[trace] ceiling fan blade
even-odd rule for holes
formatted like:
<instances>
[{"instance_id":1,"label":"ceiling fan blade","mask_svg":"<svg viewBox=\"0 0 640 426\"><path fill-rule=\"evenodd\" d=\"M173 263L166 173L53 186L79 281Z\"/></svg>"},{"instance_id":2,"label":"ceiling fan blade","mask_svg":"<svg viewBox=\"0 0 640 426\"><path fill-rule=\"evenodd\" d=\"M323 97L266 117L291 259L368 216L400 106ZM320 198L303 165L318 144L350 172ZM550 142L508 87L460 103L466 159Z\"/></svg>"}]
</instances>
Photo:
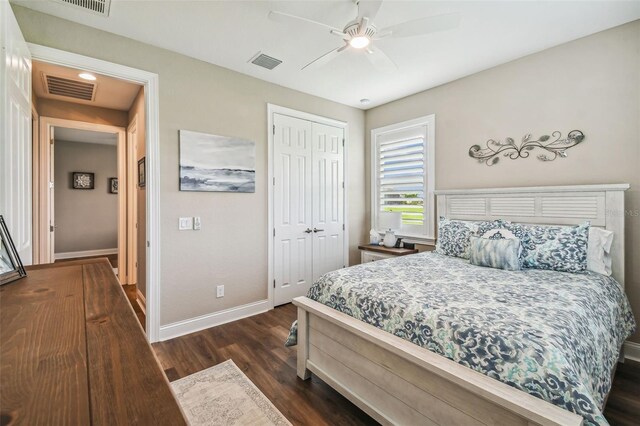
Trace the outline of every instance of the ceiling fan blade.
<instances>
[{"instance_id":1,"label":"ceiling fan blade","mask_svg":"<svg viewBox=\"0 0 640 426\"><path fill-rule=\"evenodd\" d=\"M375 68L382 72L393 72L398 69L397 65L380 49L373 46L369 46L366 50L366 56Z\"/></svg>"},{"instance_id":2,"label":"ceiling fan blade","mask_svg":"<svg viewBox=\"0 0 640 426\"><path fill-rule=\"evenodd\" d=\"M323 28L334 34L344 35L343 31L330 25L315 21L307 18L289 14L284 12L276 11L270 11L268 17L272 20L276 22L283 23L290 23L294 22L298 23L303 22L309 23Z\"/></svg>"},{"instance_id":3,"label":"ceiling fan blade","mask_svg":"<svg viewBox=\"0 0 640 426\"><path fill-rule=\"evenodd\" d=\"M358 15L357 19L359 20L365 17L369 18L369 22L374 21L375 18L383 2L382 0L360 0L357 2L358 8Z\"/></svg>"},{"instance_id":4,"label":"ceiling fan blade","mask_svg":"<svg viewBox=\"0 0 640 426\"><path fill-rule=\"evenodd\" d=\"M456 13L439 15L421 18L387 27L380 30L379 34L384 37L389 32L391 37L397 38L404 37L410 37L448 30L458 27L460 20L460 14Z\"/></svg>"},{"instance_id":5,"label":"ceiling fan blade","mask_svg":"<svg viewBox=\"0 0 640 426\"><path fill-rule=\"evenodd\" d=\"M309 70L318 68L326 64L332 60L342 52L350 46L346 43L345 45L334 49L328 52L309 63L302 68L302 70Z\"/></svg>"}]
</instances>

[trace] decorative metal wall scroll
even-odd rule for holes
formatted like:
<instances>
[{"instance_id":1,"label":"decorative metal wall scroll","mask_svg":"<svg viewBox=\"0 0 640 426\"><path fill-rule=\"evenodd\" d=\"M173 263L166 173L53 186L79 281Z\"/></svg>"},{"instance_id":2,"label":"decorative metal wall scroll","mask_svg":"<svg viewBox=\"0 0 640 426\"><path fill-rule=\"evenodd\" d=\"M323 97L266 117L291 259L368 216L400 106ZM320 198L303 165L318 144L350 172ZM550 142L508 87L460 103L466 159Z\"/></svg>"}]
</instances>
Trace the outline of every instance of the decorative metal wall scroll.
<instances>
[{"instance_id":1,"label":"decorative metal wall scroll","mask_svg":"<svg viewBox=\"0 0 640 426\"><path fill-rule=\"evenodd\" d=\"M550 135L543 135L536 140L531 139L531 134L528 134L523 137L519 147L512 138L506 138L505 142L495 140L491 139L486 142L486 148L482 149L480 145L473 145L469 150L469 156L489 166L496 165L499 161L501 156L508 157L513 160L520 158L526 158L530 156L530 152L537 148L547 151L538 155L537 158L542 161L552 161L559 157L566 158L567 156L566 150L579 144L586 138L581 130L573 130L568 133L567 138L561 139L561 131L555 131ZM552 138L556 138L550 142L549 142Z\"/></svg>"}]
</instances>

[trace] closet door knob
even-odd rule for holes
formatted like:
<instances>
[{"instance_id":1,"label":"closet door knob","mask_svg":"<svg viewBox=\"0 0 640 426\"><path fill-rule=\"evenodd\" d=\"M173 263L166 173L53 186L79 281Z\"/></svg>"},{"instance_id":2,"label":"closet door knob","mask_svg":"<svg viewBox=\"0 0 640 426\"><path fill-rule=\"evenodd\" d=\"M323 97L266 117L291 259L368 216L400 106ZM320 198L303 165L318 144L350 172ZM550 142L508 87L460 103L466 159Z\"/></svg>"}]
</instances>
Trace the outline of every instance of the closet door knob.
<instances>
[{"instance_id":1,"label":"closet door knob","mask_svg":"<svg viewBox=\"0 0 640 426\"><path fill-rule=\"evenodd\" d=\"M307 228L304 232L308 234L314 232L309 228Z\"/></svg>"},{"instance_id":2,"label":"closet door knob","mask_svg":"<svg viewBox=\"0 0 640 426\"><path fill-rule=\"evenodd\" d=\"M318 229L314 227L313 232L315 233L324 231L324 229Z\"/></svg>"}]
</instances>

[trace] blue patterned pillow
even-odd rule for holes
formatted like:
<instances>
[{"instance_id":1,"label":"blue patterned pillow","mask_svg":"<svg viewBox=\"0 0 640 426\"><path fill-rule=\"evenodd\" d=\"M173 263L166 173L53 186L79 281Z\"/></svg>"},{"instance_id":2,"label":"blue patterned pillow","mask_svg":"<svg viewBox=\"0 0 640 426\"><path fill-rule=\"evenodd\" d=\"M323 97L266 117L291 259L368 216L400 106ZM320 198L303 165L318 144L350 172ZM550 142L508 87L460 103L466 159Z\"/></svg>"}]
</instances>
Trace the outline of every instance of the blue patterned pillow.
<instances>
[{"instance_id":1,"label":"blue patterned pillow","mask_svg":"<svg viewBox=\"0 0 640 426\"><path fill-rule=\"evenodd\" d=\"M476 234L478 236L486 238L490 238L488 234L491 233L497 233L493 238L500 238L501 235L504 238L517 238L523 241L528 237L526 226L519 224L515 224L509 221L501 219L491 221L481 222L480 221L478 230ZM509 232L499 235L499 230L506 230Z\"/></svg>"},{"instance_id":2,"label":"blue patterned pillow","mask_svg":"<svg viewBox=\"0 0 640 426\"><path fill-rule=\"evenodd\" d=\"M438 228L438 236L436 246L436 252L441 254L469 259L469 249L470 237L477 232L478 225L472 222L455 220L450 220L440 216Z\"/></svg>"},{"instance_id":3,"label":"blue patterned pillow","mask_svg":"<svg viewBox=\"0 0 640 426\"><path fill-rule=\"evenodd\" d=\"M507 229L511 223L507 221L500 219L480 222L476 222L478 226L476 233L476 235L481 237L485 234L491 230L498 229Z\"/></svg>"},{"instance_id":4,"label":"blue patterned pillow","mask_svg":"<svg viewBox=\"0 0 640 426\"><path fill-rule=\"evenodd\" d=\"M469 260L471 264L513 271L521 269L519 256L520 248L520 240L516 238L483 238L472 236L470 242Z\"/></svg>"},{"instance_id":5,"label":"blue patterned pillow","mask_svg":"<svg viewBox=\"0 0 640 426\"><path fill-rule=\"evenodd\" d=\"M286 340L284 345L285 347L289 347L297 345L297 336L298 324L296 319L291 325L289 334Z\"/></svg>"},{"instance_id":6,"label":"blue patterned pillow","mask_svg":"<svg viewBox=\"0 0 640 426\"><path fill-rule=\"evenodd\" d=\"M526 235L522 242L523 248L523 267L528 268L554 270L565 272L582 272L586 270L588 241L590 223L586 222L578 226L524 226Z\"/></svg>"}]
</instances>

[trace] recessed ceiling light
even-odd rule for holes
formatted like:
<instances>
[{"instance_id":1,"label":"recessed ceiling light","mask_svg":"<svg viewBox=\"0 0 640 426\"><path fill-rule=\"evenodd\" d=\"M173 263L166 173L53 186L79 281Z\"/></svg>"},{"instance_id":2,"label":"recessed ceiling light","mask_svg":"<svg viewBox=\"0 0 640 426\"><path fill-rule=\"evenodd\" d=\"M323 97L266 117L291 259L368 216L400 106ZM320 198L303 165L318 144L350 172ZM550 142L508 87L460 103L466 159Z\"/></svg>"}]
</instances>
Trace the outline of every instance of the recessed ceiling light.
<instances>
[{"instance_id":1,"label":"recessed ceiling light","mask_svg":"<svg viewBox=\"0 0 640 426\"><path fill-rule=\"evenodd\" d=\"M93 74L87 73L81 73L80 72L79 77L86 80L95 81L96 79L96 78Z\"/></svg>"},{"instance_id":2,"label":"recessed ceiling light","mask_svg":"<svg viewBox=\"0 0 640 426\"><path fill-rule=\"evenodd\" d=\"M360 103L364 105L367 105L371 103L371 100L366 98L364 98L360 100Z\"/></svg>"},{"instance_id":3,"label":"recessed ceiling light","mask_svg":"<svg viewBox=\"0 0 640 426\"><path fill-rule=\"evenodd\" d=\"M349 42L349 43L352 47L357 49L361 49L369 45L370 41L369 37L363 36L357 36L352 38Z\"/></svg>"}]
</instances>

